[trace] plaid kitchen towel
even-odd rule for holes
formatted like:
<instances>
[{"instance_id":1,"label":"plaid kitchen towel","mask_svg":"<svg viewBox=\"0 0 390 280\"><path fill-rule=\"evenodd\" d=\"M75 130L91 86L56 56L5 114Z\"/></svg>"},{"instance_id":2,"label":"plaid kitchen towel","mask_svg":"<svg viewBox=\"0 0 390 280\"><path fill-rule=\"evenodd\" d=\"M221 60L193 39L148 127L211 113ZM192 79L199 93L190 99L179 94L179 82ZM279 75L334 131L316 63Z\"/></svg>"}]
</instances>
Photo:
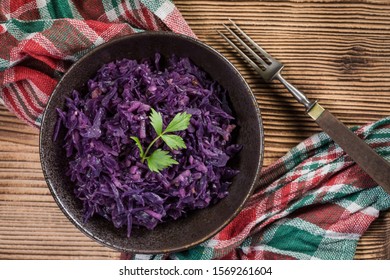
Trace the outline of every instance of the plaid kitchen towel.
<instances>
[{"instance_id":1,"label":"plaid kitchen towel","mask_svg":"<svg viewBox=\"0 0 390 280\"><path fill-rule=\"evenodd\" d=\"M41 121L41 116L49 97L61 76L73 62L93 48L114 38L146 30L169 30L191 36L195 36L171 1L167 0L88 0L84 1L72 0L22 0L16 1L7 0L1 1L0 10L0 101L20 118L29 124L38 127Z\"/></svg>"},{"instance_id":2,"label":"plaid kitchen towel","mask_svg":"<svg viewBox=\"0 0 390 280\"><path fill-rule=\"evenodd\" d=\"M241 213L223 230L213 238L191 250L170 255L122 255L123 258L171 259L352 259L359 238L381 211L390 208L390 197L356 166L347 155L324 134L320 133L308 139L293 149L289 153L263 172L260 186ZM145 30L170 30L191 36L195 36L173 4L167 0L110 0L63 1L57 0L25 0L15 1L7 0L0 3L0 100L20 118L29 124L38 127L44 107L58 80L71 64L91 49L113 38ZM390 160L390 117L361 128L355 131L383 156Z\"/></svg>"},{"instance_id":3,"label":"plaid kitchen towel","mask_svg":"<svg viewBox=\"0 0 390 280\"><path fill-rule=\"evenodd\" d=\"M378 216L380 211L390 208L390 196L356 165L347 154L324 133L319 133L302 142L271 166L263 171L260 184L256 192L249 200L244 208L232 222L213 238L190 250L169 255L122 255L121 259L353 259L358 239ZM390 162L390 116L375 123L353 130L382 156Z\"/></svg>"}]
</instances>

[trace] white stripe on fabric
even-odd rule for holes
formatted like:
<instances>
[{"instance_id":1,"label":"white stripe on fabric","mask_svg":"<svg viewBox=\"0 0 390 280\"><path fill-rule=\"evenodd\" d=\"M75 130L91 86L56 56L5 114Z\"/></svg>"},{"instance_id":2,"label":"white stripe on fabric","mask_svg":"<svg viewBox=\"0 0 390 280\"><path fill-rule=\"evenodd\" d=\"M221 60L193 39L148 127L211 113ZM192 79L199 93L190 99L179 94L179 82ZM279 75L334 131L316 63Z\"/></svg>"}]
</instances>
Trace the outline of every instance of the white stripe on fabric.
<instances>
[{"instance_id":1,"label":"white stripe on fabric","mask_svg":"<svg viewBox=\"0 0 390 280\"><path fill-rule=\"evenodd\" d=\"M59 57L59 58L63 57L63 53L58 49L57 48L54 43L40 33L36 33L37 37L36 35L32 40L33 40L38 44L41 46L53 56Z\"/></svg>"},{"instance_id":2,"label":"white stripe on fabric","mask_svg":"<svg viewBox=\"0 0 390 280\"><path fill-rule=\"evenodd\" d=\"M51 15L47 6L47 2L49 1L39 0L37 2L37 8L39 9L40 17L41 18L51 18Z\"/></svg>"},{"instance_id":3,"label":"white stripe on fabric","mask_svg":"<svg viewBox=\"0 0 390 280\"><path fill-rule=\"evenodd\" d=\"M342 199L344 200L339 200L335 202L334 203L344 208L350 212L351 213L355 213L360 211L365 214L373 217L377 217L379 211L375 207L369 206L366 207L366 206L359 205L358 203L350 201L351 200Z\"/></svg>"},{"instance_id":4,"label":"white stripe on fabric","mask_svg":"<svg viewBox=\"0 0 390 280\"><path fill-rule=\"evenodd\" d=\"M97 34L95 30L94 30L84 21L80 21L80 25L84 26L83 27L83 35L96 46L99 45L104 42L103 38Z\"/></svg>"},{"instance_id":5,"label":"white stripe on fabric","mask_svg":"<svg viewBox=\"0 0 390 280\"><path fill-rule=\"evenodd\" d=\"M159 7L155 13L155 15L159 17L160 19L164 20L168 15L172 13L172 12L175 8L175 7L172 2L168 1L165 2Z\"/></svg>"},{"instance_id":6,"label":"white stripe on fabric","mask_svg":"<svg viewBox=\"0 0 390 280\"><path fill-rule=\"evenodd\" d=\"M135 9L140 9L141 8L141 4L139 0L134 0L133 2L132 0L132 5L134 5ZM134 8L129 8L129 10L131 10ZM129 1L125 1L126 3Z\"/></svg>"},{"instance_id":7,"label":"white stripe on fabric","mask_svg":"<svg viewBox=\"0 0 390 280\"><path fill-rule=\"evenodd\" d=\"M45 0L37 0L36 3L37 8L42 8L46 6L47 5L47 1Z\"/></svg>"},{"instance_id":8,"label":"white stripe on fabric","mask_svg":"<svg viewBox=\"0 0 390 280\"><path fill-rule=\"evenodd\" d=\"M111 22L116 21L118 18L117 14L115 10L116 9L112 9L110 10L105 12L106 15L108 20Z\"/></svg>"},{"instance_id":9,"label":"white stripe on fabric","mask_svg":"<svg viewBox=\"0 0 390 280\"><path fill-rule=\"evenodd\" d=\"M333 239L346 240L344 239L353 240L357 240L360 238L360 234L350 233L343 233L327 230L324 235L325 238Z\"/></svg>"},{"instance_id":10,"label":"white stripe on fabric","mask_svg":"<svg viewBox=\"0 0 390 280\"><path fill-rule=\"evenodd\" d=\"M346 186L342 184L337 184L335 185L334 185L329 188L328 187L328 192L331 192L340 193L341 189L342 189ZM349 192L344 192L347 193Z\"/></svg>"},{"instance_id":11,"label":"white stripe on fabric","mask_svg":"<svg viewBox=\"0 0 390 280\"><path fill-rule=\"evenodd\" d=\"M151 260L153 257L153 255L149 254L135 254L134 256L134 260Z\"/></svg>"},{"instance_id":12,"label":"white stripe on fabric","mask_svg":"<svg viewBox=\"0 0 390 280\"><path fill-rule=\"evenodd\" d=\"M217 246L218 245L220 241L215 239L210 239L206 241L202 244L205 247L209 247L213 248Z\"/></svg>"},{"instance_id":13,"label":"white stripe on fabric","mask_svg":"<svg viewBox=\"0 0 390 280\"><path fill-rule=\"evenodd\" d=\"M39 127L40 125L41 127L42 119L43 114L40 114L37 118L34 123L35 123L35 125Z\"/></svg>"},{"instance_id":14,"label":"white stripe on fabric","mask_svg":"<svg viewBox=\"0 0 390 280\"><path fill-rule=\"evenodd\" d=\"M120 15L124 15L125 13L125 11L122 4L119 4L117 7L119 11Z\"/></svg>"},{"instance_id":15,"label":"white stripe on fabric","mask_svg":"<svg viewBox=\"0 0 390 280\"><path fill-rule=\"evenodd\" d=\"M361 212L367 215L375 217L378 217L378 213L379 213L378 209L374 208L376 207L369 206L365 208L361 211Z\"/></svg>"},{"instance_id":16,"label":"white stripe on fabric","mask_svg":"<svg viewBox=\"0 0 390 280\"><path fill-rule=\"evenodd\" d=\"M351 213L355 213L360 211L365 214L370 216L377 217L378 213L378 210L372 206L364 207L354 202L352 202L345 208Z\"/></svg>"}]
</instances>

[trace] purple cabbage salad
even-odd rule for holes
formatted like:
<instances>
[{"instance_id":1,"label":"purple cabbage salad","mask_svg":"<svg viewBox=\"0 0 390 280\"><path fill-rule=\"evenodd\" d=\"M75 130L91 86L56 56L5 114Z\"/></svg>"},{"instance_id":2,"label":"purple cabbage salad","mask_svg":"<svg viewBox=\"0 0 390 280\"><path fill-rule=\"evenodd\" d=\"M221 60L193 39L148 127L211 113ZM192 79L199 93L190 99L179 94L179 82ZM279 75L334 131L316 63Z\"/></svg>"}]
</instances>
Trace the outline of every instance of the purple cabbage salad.
<instances>
[{"instance_id":1,"label":"purple cabbage salad","mask_svg":"<svg viewBox=\"0 0 390 280\"><path fill-rule=\"evenodd\" d=\"M188 59L174 56L164 59L158 53L152 59L133 60L123 59L103 65L94 77L87 82L85 92L73 91L72 96L66 99L65 110L57 109L58 117L54 133L54 141L58 140L60 128L66 132L62 143L69 161L66 173L75 184L75 196L83 202L84 223L96 214L110 220L116 228L127 227L127 234L130 238L132 228L145 227L152 230L157 224L184 216L190 211L207 207L227 196L229 187L238 170L227 166L228 161L241 150L241 146L233 143L232 132L237 125L228 104L226 90ZM136 144L130 137L138 137L144 149L157 137L149 119L152 109L161 114L164 128L179 113L185 112L191 116L187 129L174 133L184 140L186 148L175 150L171 149L160 139L154 143L151 150L159 148L168 152L177 163L158 172L151 171L146 163L140 160L140 151Z\"/></svg>"}]
</instances>

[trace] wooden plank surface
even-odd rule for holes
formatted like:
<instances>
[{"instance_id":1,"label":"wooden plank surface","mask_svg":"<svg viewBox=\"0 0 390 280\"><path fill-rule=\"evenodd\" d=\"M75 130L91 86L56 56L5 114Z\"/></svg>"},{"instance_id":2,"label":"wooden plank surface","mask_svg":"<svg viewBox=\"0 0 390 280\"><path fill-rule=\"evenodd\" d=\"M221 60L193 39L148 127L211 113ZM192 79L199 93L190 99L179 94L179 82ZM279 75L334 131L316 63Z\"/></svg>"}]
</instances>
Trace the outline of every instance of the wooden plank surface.
<instances>
[{"instance_id":1,"label":"wooden plank surface","mask_svg":"<svg viewBox=\"0 0 390 280\"><path fill-rule=\"evenodd\" d=\"M256 40L287 66L284 71L286 78L313 99L317 99L347 125L361 125L390 115L390 1L356 1L203 1L182 0L175 3L199 39L214 47L223 54L242 72L255 94L262 113L265 129L265 166L269 165L305 138L321 130L303 114L303 110L279 84L266 85L243 63L215 32L228 17L234 19ZM44 181L40 167L38 151L38 132L22 123L0 105L0 259L114 259L119 257L118 253L102 246L84 236L68 221L55 204ZM390 259L390 211L386 211L374 222L359 242L355 259Z\"/></svg>"}]
</instances>

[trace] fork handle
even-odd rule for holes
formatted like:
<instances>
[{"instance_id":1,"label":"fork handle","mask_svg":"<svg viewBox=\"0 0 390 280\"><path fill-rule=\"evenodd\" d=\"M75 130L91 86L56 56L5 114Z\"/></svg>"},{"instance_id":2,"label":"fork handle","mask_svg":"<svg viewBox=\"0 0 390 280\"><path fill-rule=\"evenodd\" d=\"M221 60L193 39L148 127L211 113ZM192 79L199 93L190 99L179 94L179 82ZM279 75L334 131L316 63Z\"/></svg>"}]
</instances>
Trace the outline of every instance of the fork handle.
<instances>
[{"instance_id":1,"label":"fork handle","mask_svg":"<svg viewBox=\"0 0 390 280\"><path fill-rule=\"evenodd\" d=\"M390 164L383 158L379 155L365 142L355 134L342 123L332 114L317 103L306 113L312 117L321 128L325 132L361 167L370 177L388 193L390 194Z\"/></svg>"},{"instance_id":2,"label":"fork handle","mask_svg":"<svg viewBox=\"0 0 390 280\"><path fill-rule=\"evenodd\" d=\"M325 132L358 164L370 177L388 193L390 194L390 163L379 155L365 142L355 134L342 123L332 114L316 102L318 101L312 101L290 83L284 79L279 71L274 78L278 79L292 94L297 101L305 106L306 112L322 129Z\"/></svg>"},{"instance_id":3,"label":"fork handle","mask_svg":"<svg viewBox=\"0 0 390 280\"><path fill-rule=\"evenodd\" d=\"M280 69L275 75L273 78L275 78L279 80L289 91L298 102L304 105L307 111L310 111L312 107L316 104L316 101L312 101L307 98L305 94L304 94L296 88L286 80L284 78L281 74L281 70L283 69Z\"/></svg>"}]
</instances>

